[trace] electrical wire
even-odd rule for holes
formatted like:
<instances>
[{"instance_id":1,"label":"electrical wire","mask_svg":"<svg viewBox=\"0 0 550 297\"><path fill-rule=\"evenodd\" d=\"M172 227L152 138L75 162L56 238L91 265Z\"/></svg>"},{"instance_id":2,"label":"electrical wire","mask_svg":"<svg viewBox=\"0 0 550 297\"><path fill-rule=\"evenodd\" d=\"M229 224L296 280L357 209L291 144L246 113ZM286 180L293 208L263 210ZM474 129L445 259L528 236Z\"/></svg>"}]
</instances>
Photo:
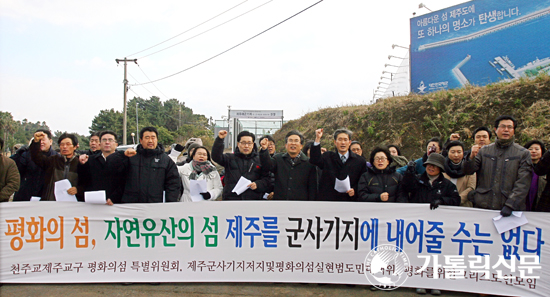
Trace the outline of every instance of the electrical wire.
<instances>
[{"instance_id":1,"label":"electrical wire","mask_svg":"<svg viewBox=\"0 0 550 297\"><path fill-rule=\"evenodd\" d=\"M144 83L132 85L135 86L144 85L166 79L184 72L194 68L211 60L249 41L270 30L298 15L309 9L322 2L323 0L317 2L304 9L282 21L257 34L234 46L220 53L205 60L187 68L173 74L151 81Z\"/></svg>"},{"instance_id":2,"label":"electrical wire","mask_svg":"<svg viewBox=\"0 0 550 297\"><path fill-rule=\"evenodd\" d=\"M182 41L152 53L138 58L139 59L145 58L171 48L185 42L195 38L215 29L234 20L251 12L275 0L271 0L258 6L235 17L227 21L220 24L200 33Z\"/></svg>"},{"instance_id":3,"label":"electrical wire","mask_svg":"<svg viewBox=\"0 0 550 297\"><path fill-rule=\"evenodd\" d=\"M248 1L249 0L246 0L242 2L219 14L195 26L187 30L168 39L161 42L150 47L127 56L127 57L135 55L143 52L162 44L190 31L212 20L241 5Z\"/></svg>"},{"instance_id":4,"label":"electrical wire","mask_svg":"<svg viewBox=\"0 0 550 297\"><path fill-rule=\"evenodd\" d=\"M130 75L132 74L128 72L128 76L129 74L131 78L132 77L138 84L140 82L132 75ZM142 87L153 96L155 96L157 95L153 93L143 86ZM131 90L131 88L128 89Z\"/></svg>"},{"instance_id":5,"label":"electrical wire","mask_svg":"<svg viewBox=\"0 0 550 297\"><path fill-rule=\"evenodd\" d=\"M153 83L151 84L167 99L169 99L168 96L167 96ZM149 81L151 80L147 75L142 69L139 64L137 64L139 69L140 69L143 74Z\"/></svg>"}]
</instances>

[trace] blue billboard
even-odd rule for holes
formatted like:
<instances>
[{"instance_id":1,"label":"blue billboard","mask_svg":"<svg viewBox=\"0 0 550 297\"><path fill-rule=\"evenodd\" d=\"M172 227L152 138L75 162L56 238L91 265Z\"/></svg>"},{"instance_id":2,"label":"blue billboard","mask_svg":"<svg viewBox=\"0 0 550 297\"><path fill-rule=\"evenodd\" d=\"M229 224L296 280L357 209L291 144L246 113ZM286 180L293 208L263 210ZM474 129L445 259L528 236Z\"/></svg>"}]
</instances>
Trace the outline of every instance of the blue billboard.
<instances>
[{"instance_id":1,"label":"blue billboard","mask_svg":"<svg viewBox=\"0 0 550 297\"><path fill-rule=\"evenodd\" d=\"M475 0L410 19L411 35L410 60L411 74L411 91L419 94L460 87L470 84L481 86L505 80L512 80L524 76L535 76L542 71L548 73L550 69L550 0Z\"/></svg>"}]
</instances>

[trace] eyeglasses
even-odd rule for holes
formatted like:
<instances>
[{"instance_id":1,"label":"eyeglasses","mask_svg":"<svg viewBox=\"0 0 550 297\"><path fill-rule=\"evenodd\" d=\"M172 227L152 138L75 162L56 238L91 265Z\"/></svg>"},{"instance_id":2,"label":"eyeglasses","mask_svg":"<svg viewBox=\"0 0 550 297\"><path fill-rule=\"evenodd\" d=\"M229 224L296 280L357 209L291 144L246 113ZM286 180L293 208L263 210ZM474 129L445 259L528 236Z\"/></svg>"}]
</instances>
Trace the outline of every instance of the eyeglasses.
<instances>
[{"instance_id":1,"label":"eyeglasses","mask_svg":"<svg viewBox=\"0 0 550 297\"><path fill-rule=\"evenodd\" d=\"M101 139L101 142L105 143L108 142L116 142L116 140L114 139L111 138L107 139Z\"/></svg>"},{"instance_id":2,"label":"eyeglasses","mask_svg":"<svg viewBox=\"0 0 550 297\"><path fill-rule=\"evenodd\" d=\"M374 160L377 161L384 161L389 159L385 157L384 157L375 157Z\"/></svg>"},{"instance_id":3,"label":"eyeglasses","mask_svg":"<svg viewBox=\"0 0 550 297\"><path fill-rule=\"evenodd\" d=\"M252 142L239 142L239 144L241 144L243 146L253 146L254 143Z\"/></svg>"},{"instance_id":4,"label":"eyeglasses","mask_svg":"<svg viewBox=\"0 0 550 297\"><path fill-rule=\"evenodd\" d=\"M504 129L513 130L514 128L514 126L510 125L499 125L498 127L499 129L503 129L504 131Z\"/></svg>"}]
</instances>

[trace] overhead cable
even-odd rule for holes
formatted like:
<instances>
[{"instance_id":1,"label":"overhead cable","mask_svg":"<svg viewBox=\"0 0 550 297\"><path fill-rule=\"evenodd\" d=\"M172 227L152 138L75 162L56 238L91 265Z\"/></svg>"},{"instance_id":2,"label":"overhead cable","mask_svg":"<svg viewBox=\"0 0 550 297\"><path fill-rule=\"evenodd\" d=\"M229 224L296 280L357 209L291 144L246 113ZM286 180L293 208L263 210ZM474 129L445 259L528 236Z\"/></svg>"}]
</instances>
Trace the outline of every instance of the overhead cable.
<instances>
[{"instance_id":1,"label":"overhead cable","mask_svg":"<svg viewBox=\"0 0 550 297\"><path fill-rule=\"evenodd\" d=\"M130 55L127 55L127 57L135 55L143 52L162 44L190 31L214 19L239 6L248 1L249 0L246 0L242 2L219 14L195 26L185 31L170 38L152 46L145 49L137 52Z\"/></svg>"},{"instance_id":2,"label":"overhead cable","mask_svg":"<svg viewBox=\"0 0 550 297\"><path fill-rule=\"evenodd\" d=\"M195 38L215 29L234 20L251 12L273 1L274 0L271 0L258 6L235 17L229 20L211 28L184 40L169 46L157 51L141 57L137 59L142 59L158 53L171 48L185 42Z\"/></svg>"},{"instance_id":3,"label":"overhead cable","mask_svg":"<svg viewBox=\"0 0 550 297\"><path fill-rule=\"evenodd\" d=\"M156 82L171 77L189 70L194 68L211 60L249 41L270 30L285 22L298 15L318 4L324 0L321 0L304 9L282 21L257 34L234 46L224 51L205 60L187 68L175 73L155 80L144 83L132 85L133 86L143 85Z\"/></svg>"}]
</instances>

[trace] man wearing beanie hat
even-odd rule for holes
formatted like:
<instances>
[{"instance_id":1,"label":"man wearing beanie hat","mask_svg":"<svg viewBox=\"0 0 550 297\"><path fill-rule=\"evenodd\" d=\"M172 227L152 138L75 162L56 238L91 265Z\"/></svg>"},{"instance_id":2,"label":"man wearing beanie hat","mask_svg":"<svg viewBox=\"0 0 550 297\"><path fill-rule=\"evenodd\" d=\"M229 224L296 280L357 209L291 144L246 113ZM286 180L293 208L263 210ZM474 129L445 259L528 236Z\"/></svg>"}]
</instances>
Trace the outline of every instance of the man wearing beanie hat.
<instances>
[{"instance_id":1,"label":"man wearing beanie hat","mask_svg":"<svg viewBox=\"0 0 550 297\"><path fill-rule=\"evenodd\" d=\"M212 159L225 168L225 173L224 180L225 184L222 197L223 200L261 200L265 192L271 192L272 186L269 176L269 172L262 167L260 161L255 142L255 135L248 131L242 131L237 136L237 147L233 153L223 153L224 147L224 139L229 132L221 130L215 140L212 150ZM251 181L247 189L239 195L232 191L242 176Z\"/></svg>"},{"instance_id":2,"label":"man wearing beanie hat","mask_svg":"<svg viewBox=\"0 0 550 297\"><path fill-rule=\"evenodd\" d=\"M406 192L410 192L409 202L414 203L430 203L430 208L434 209L441 205L451 205L458 206L461 200L456 187L452 182L448 180L443 176L445 159L441 154L435 153L431 153L423 164L426 170L423 174L417 176L414 172L414 164L410 164L407 171L405 172L402 185Z\"/></svg>"}]
</instances>

